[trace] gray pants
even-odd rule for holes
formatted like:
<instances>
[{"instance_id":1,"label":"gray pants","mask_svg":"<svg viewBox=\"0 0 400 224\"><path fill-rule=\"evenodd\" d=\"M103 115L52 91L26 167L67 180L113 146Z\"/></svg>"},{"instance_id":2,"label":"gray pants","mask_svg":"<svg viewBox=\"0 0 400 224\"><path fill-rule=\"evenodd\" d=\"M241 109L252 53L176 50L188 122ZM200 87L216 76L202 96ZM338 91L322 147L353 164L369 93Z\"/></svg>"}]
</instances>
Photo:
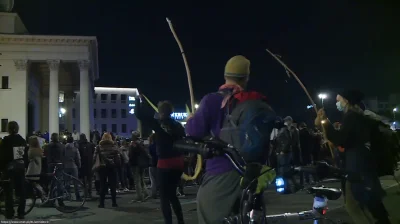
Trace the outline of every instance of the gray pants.
<instances>
[{"instance_id":1,"label":"gray pants","mask_svg":"<svg viewBox=\"0 0 400 224\"><path fill-rule=\"evenodd\" d=\"M145 199L148 195L145 183L144 182L144 168L142 168L135 166L137 167L132 167L134 179L136 190L136 199L137 201L141 201Z\"/></svg>"},{"instance_id":2,"label":"gray pants","mask_svg":"<svg viewBox=\"0 0 400 224\"><path fill-rule=\"evenodd\" d=\"M235 171L232 171L218 175L210 175L206 174L198 191L197 198L197 202L198 224L221 224L224 218L231 215L237 204L241 194L240 181L240 175Z\"/></svg>"},{"instance_id":3,"label":"gray pants","mask_svg":"<svg viewBox=\"0 0 400 224\"><path fill-rule=\"evenodd\" d=\"M153 197L157 197L157 182L156 178L157 174L157 167L149 167L149 175L151 183L151 196Z\"/></svg>"}]
</instances>

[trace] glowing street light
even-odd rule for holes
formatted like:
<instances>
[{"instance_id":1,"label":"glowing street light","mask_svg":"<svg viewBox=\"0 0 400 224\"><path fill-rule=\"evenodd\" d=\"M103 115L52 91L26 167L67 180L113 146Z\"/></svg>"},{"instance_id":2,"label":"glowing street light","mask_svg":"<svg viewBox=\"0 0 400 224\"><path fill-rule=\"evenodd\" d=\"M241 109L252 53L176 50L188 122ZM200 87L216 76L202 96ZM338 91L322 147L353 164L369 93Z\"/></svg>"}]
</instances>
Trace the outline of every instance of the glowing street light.
<instances>
[{"instance_id":1,"label":"glowing street light","mask_svg":"<svg viewBox=\"0 0 400 224\"><path fill-rule=\"evenodd\" d=\"M398 110L399 109L395 108L393 110L393 118L395 121L396 117L396 113Z\"/></svg>"},{"instance_id":2,"label":"glowing street light","mask_svg":"<svg viewBox=\"0 0 400 224\"><path fill-rule=\"evenodd\" d=\"M197 109L199 108L199 104L195 104L194 106L196 110Z\"/></svg>"},{"instance_id":3,"label":"glowing street light","mask_svg":"<svg viewBox=\"0 0 400 224\"><path fill-rule=\"evenodd\" d=\"M393 112L397 112L397 110L399 109L395 108L394 107Z\"/></svg>"},{"instance_id":4,"label":"glowing street light","mask_svg":"<svg viewBox=\"0 0 400 224\"><path fill-rule=\"evenodd\" d=\"M327 94L322 93L317 96L321 99L321 101L323 107L324 100L328 97Z\"/></svg>"},{"instance_id":5,"label":"glowing street light","mask_svg":"<svg viewBox=\"0 0 400 224\"><path fill-rule=\"evenodd\" d=\"M64 115L66 113L66 109L64 108L60 108L60 113Z\"/></svg>"}]
</instances>

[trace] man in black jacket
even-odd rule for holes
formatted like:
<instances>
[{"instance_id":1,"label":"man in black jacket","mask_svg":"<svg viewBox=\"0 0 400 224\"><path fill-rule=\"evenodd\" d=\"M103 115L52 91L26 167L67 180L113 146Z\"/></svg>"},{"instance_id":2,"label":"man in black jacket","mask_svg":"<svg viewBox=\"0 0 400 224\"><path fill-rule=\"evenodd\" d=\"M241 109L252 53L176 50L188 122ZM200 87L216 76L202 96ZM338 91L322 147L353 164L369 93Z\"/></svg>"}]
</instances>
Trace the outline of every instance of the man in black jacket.
<instances>
[{"instance_id":1,"label":"man in black jacket","mask_svg":"<svg viewBox=\"0 0 400 224\"><path fill-rule=\"evenodd\" d=\"M19 126L17 122L13 121L8 123L8 131L9 135L5 137L1 143L0 148L0 155L1 163L0 161L1 170L4 174L1 180L10 180L3 182L3 187L5 194L5 215L6 219L12 219L15 213L14 208L13 190L15 189L16 194L19 196L19 202L17 214L19 219L24 219L26 199L25 198L25 191L24 187L25 183L25 161L26 159L25 150L27 146L26 140L18 134Z\"/></svg>"}]
</instances>

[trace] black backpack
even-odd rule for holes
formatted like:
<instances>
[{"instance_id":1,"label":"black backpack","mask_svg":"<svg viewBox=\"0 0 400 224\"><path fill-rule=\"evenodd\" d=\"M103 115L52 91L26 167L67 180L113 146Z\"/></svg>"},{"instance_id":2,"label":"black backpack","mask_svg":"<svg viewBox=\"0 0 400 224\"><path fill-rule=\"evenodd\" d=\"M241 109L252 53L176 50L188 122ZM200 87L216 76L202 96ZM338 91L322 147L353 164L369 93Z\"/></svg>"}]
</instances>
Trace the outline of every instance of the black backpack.
<instances>
[{"instance_id":1,"label":"black backpack","mask_svg":"<svg viewBox=\"0 0 400 224\"><path fill-rule=\"evenodd\" d=\"M398 163L400 160L400 143L397 133L390 129L390 127L380 121L375 121L374 119L373 123L373 127L371 135L371 150L373 158L375 159L378 173L379 176L394 175L395 170L398 168Z\"/></svg>"},{"instance_id":2,"label":"black backpack","mask_svg":"<svg viewBox=\"0 0 400 224\"><path fill-rule=\"evenodd\" d=\"M225 107L226 112L221 131L219 136L221 140L230 144L236 148L247 163L255 162L265 164L269 147L271 133L275 123L276 115L272 108L262 99L245 99L247 94L248 95L252 93L240 92L233 95L224 95L229 98Z\"/></svg>"}]
</instances>

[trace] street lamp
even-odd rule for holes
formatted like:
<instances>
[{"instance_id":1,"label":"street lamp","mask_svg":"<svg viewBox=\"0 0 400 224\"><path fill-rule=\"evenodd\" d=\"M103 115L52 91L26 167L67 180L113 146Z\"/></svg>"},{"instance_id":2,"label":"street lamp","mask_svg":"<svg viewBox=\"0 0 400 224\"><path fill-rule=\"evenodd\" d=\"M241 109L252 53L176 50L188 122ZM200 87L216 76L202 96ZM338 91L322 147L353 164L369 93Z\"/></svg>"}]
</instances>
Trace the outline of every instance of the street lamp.
<instances>
[{"instance_id":1,"label":"street lamp","mask_svg":"<svg viewBox=\"0 0 400 224\"><path fill-rule=\"evenodd\" d=\"M328 97L327 94L322 93L317 96L321 99L322 107L323 105L324 99L326 99Z\"/></svg>"},{"instance_id":2,"label":"street lamp","mask_svg":"<svg viewBox=\"0 0 400 224\"><path fill-rule=\"evenodd\" d=\"M395 121L396 117L397 116L395 116L397 111L399 110L396 108L394 108L393 111L393 118Z\"/></svg>"},{"instance_id":3,"label":"street lamp","mask_svg":"<svg viewBox=\"0 0 400 224\"><path fill-rule=\"evenodd\" d=\"M66 113L66 109L64 108L60 108L60 113L64 115Z\"/></svg>"},{"instance_id":4,"label":"street lamp","mask_svg":"<svg viewBox=\"0 0 400 224\"><path fill-rule=\"evenodd\" d=\"M199 104L195 104L194 106L196 110L197 109L199 108Z\"/></svg>"}]
</instances>

